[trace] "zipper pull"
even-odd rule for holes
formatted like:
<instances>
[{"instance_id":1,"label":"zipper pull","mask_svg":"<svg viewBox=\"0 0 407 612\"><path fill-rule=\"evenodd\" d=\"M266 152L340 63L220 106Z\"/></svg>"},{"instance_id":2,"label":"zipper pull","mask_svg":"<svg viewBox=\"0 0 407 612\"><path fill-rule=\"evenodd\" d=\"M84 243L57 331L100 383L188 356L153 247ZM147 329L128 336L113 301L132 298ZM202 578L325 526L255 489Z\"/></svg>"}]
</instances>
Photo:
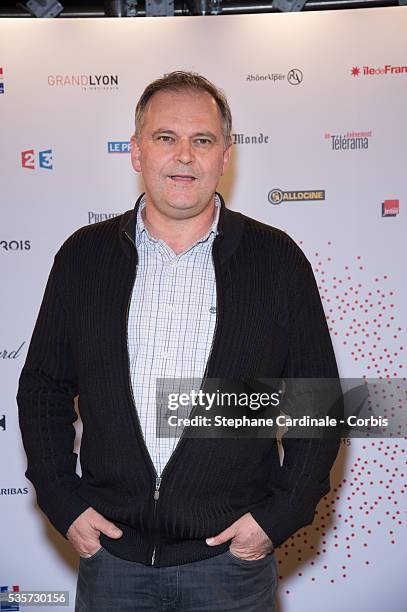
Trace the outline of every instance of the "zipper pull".
<instances>
[{"instance_id":1,"label":"zipper pull","mask_svg":"<svg viewBox=\"0 0 407 612\"><path fill-rule=\"evenodd\" d=\"M156 486L154 494L154 499L156 502L159 498L159 490L161 482L161 477L156 476Z\"/></svg>"}]
</instances>

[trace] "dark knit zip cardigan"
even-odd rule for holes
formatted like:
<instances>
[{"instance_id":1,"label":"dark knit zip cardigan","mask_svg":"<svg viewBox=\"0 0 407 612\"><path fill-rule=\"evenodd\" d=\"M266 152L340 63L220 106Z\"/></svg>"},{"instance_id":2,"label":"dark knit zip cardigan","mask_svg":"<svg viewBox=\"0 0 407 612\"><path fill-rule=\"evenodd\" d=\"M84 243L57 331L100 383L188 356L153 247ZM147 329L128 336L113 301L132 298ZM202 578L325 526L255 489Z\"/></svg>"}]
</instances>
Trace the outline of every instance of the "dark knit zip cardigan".
<instances>
[{"instance_id":1,"label":"dark knit zip cardigan","mask_svg":"<svg viewBox=\"0 0 407 612\"><path fill-rule=\"evenodd\" d=\"M154 468L144 442L132 396L127 347L128 309L137 267L137 252L133 239L139 198L134 209L107 221L81 228L68 238L56 255L19 382L18 399L20 427L28 460L26 475L35 487L39 506L64 537L71 523L90 505L123 530L123 536L116 541L101 534L101 544L115 556L157 566L170 566L207 558L225 551L230 543L210 548L204 539L220 532L248 511L270 537L275 547L313 520L316 504L330 489L329 473L338 450L339 440L284 439L285 459L281 468L275 439L194 439L182 437L162 476L158 500ZM337 367L324 313L310 264L298 246L284 232L226 208L222 199L217 236L212 244L218 302L216 330L205 376L238 380L289 377L338 377ZM80 454L82 477L76 474L77 455L73 452L75 411L74 398L78 395L83 428Z\"/></svg>"}]
</instances>

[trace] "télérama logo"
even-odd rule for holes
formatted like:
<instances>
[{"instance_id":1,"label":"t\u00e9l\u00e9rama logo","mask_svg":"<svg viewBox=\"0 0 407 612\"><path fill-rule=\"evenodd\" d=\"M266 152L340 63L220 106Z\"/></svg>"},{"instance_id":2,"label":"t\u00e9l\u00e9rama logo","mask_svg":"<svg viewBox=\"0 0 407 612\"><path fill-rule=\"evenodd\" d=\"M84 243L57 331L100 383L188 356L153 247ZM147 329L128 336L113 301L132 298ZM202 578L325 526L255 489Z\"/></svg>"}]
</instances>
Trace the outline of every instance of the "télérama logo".
<instances>
[{"instance_id":1,"label":"t\u00e9l\u00e9rama logo","mask_svg":"<svg viewBox=\"0 0 407 612\"><path fill-rule=\"evenodd\" d=\"M363 67L353 66L350 72L352 77L367 76L388 75L407 74L407 66L395 66L387 64L379 67L361 66Z\"/></svg>"},{"instance_id":2,"label":"t\u00e9l\u00e9rama logo","mask_svg":"<svg viewBox=\"0 0 407 612\"><path fill-rule=\"evenodd\" d=\"M334 134L331 132L327 132L323 135L325 140L329 141L331 150L337 151L360 150L364 150L369 148L370 140L372 137L372 130L367 131L350 131Z\"/></svg>"}]
</instances>

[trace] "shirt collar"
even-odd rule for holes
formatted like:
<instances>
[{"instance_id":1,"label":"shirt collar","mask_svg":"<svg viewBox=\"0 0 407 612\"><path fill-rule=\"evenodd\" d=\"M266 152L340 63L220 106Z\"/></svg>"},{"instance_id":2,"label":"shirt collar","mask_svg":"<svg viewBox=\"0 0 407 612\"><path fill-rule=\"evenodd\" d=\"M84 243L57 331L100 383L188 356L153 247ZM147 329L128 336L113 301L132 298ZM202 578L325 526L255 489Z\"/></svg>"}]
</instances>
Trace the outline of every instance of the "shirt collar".
<instances>
[{"instance_id":1,"label":"shirt collar","mask_svg":"<svg viewBox=\"0 0 407 612\"><path fill-rule=\"evenodd\" d=\"M144 194L141 200L137 212L135 234L135 243L137 248L142 240L154 247L159 241L151 236L146 227L141 213L146 205L146 199ZM214 219L210 228L206 234L195 242L193 246L199 243L204 242L210 237L218 233L217 229L221 207L221 203L218 194L215 194L215 212Z\"/></svg>"}]
</instances>

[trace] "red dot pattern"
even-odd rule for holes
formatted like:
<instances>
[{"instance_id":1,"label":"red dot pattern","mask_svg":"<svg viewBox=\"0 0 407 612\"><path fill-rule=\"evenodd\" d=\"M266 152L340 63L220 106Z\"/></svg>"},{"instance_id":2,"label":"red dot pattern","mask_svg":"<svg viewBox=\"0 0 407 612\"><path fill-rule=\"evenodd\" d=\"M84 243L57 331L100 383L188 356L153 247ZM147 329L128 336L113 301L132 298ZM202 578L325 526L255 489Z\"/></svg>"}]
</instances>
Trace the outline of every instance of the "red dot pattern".
<instances>
[{"instance_id":1,"label":"red dot pattern","mask_svg":"<svg viewBox=\"0 0 407 612\"><path fill-rule=\"evenodd\" d=\"M278 552L279 580L293 574L312 583L334 584L355 575L355 558L366 567L377 561L377 555L369 556L370 542L377 529L385 534L389 548L395 544L404 524L406 486L405 482L406 456L406 438L400 439L351 440L355 453L350 452L343 444L336 464L346 465L346 478L336 477L335 468L331 472L331 491L318 504L314 521L311 525L297 532L282 545ZM366 268L360 255L344 266L341 274L332 270L334 257L330 254L325 257L315 251L315 261L313 266L331 335L337 336L343 347L364 372L363 378L377 378L383 382L372 395L378 394L380 400L384 400L383 385L391 379L404 377L402 328L397 325L394 312L395 291L388 286L390 278L388 274L366 280ZM389 417L402 407L400 398L390 409ZM306 567L316 569L315 576L305 571ZM328 252L333 242L327 241ZM392 386L387 393L391 398Z\"/></svg>"}]
</instances>

